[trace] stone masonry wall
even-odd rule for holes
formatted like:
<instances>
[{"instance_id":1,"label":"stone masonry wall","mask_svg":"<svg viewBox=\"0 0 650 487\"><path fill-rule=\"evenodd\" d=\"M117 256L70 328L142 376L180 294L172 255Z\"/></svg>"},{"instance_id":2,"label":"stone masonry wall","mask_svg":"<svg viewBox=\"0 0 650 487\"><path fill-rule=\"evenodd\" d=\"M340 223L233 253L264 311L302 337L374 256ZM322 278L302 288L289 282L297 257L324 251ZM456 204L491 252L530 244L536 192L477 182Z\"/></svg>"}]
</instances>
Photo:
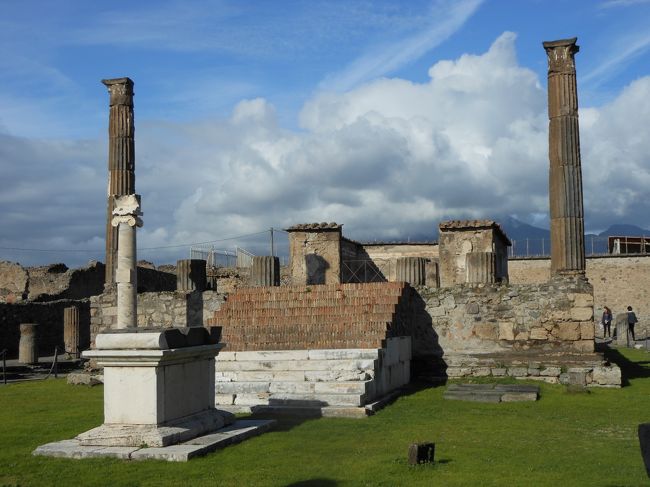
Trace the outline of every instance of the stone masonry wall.
<instances>
[{"instance_id":1,"label":"stone masonry wall","mask_svg":"<svg viewBox=\"0 0 650 487\"><path fill-rule=\"evenodd\" d=\"M583 281L569 281L557 280L550 283L527 285L483 285L472 287L465 285L439 289L419 288L419 293L424 301L426 312L419 317L413 343L414 355L421 355L440 348L444 354L480 354L516 351L571 352L594 352L593 298L591 285ZM431 338L429 327L435 332ZM430 343L432 339L438 343Z\"/></svg>"},{"instance_id":2,"label":"stone masonry wall","mask_svg":"<svg viewBox=\"0 0 650 487\"><path fill-rule=\"evenodd\" d=\"M477 229L472 231L441 231L439 237L439 255L440 277L441 286L446 287L464 283L466 282L466 254L470 252L493 252L493 231L490 229Z\"/></svg>"},{"instance_id":3,"label":"stone masonry wall","mask_svg":"<svg viewBox=\"0 0 650 487\"><path fill-rule=\"evenodd\" d=\"M603 256L599 257L586 257L586 275L594 290L595 321L599 324L604 306L608 306L612 309L614 316L624 313L628 305L632 306L639 320L635 330L638 337L646 337L650 332L650 256ZM514 284L534 284L548 281L550 274L550 259L514 259L509 261L510 282ZM598 334L602 333L602 329L598 325L596 329Z\"/></svg>"},{"instance_id":4,"label":"stone masonry wall","mask_svg":"<svg viewBox=\"0 0 650 487\"><path fill-rule=\"evenodd\" d=\"M207 325L207 321L221 306L224 301L224 294L212 291L201 292L155 292L138 294L138 327L145 327L202 326ZM90 298L90 306L91 339L93 346L95 337L98 333L116 326L117 318L117 302L115 293L107 293Z\"/></svg>"},{"instance_id":5,"label":"stone masonry wall","mask_svg":"<svg viewBox=\"0 0 650 487\"><path fill-rule=\"evenodd\" d=\"M292 280L295 285L329 284L340 283L341 257L341 233L340 226L332 229L326 229L315 231L289 231L290 271Z\"/></svg>"}]
</instances>

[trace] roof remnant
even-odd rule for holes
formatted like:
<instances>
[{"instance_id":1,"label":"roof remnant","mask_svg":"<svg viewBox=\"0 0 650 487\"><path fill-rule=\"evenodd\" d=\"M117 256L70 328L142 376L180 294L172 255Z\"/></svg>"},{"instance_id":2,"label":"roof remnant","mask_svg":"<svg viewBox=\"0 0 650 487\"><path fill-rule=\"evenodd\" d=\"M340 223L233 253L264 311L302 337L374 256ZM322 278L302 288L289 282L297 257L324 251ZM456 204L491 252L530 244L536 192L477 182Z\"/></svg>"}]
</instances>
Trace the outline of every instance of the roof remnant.
<instances>
[{"instance_id":1,"label":"roof remnant","mask_svg":"<svg viewBox=\"0 0 650 487\"><path fill-rule=\"evenodd\" d=\"M511 242L504 231L498 223L492 220L450 220L448 221L440 222L439 227L440 231L450 230L451 231L455 230L474 229L494 229L505 241L508 246L511 246Z\"/></svg>"}]
</instances>

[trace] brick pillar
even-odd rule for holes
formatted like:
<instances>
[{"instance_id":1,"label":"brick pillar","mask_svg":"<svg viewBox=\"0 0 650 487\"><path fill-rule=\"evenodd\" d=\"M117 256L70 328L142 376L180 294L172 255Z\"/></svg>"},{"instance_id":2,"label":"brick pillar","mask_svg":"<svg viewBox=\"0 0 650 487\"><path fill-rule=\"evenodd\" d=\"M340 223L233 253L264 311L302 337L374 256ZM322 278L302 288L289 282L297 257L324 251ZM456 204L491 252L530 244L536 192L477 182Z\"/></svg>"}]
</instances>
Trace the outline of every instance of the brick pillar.
<instances>
[{"instance_id":1,"label":"brick pillar","mask_svg":"<svg viewBox=\"0 0 650 487\"><path fill-rule=\"evenodd\" d=\"M39 324L26 324L20 324L19 358L19 362L25 364L34 364L38 363L38 340L37 333Z\"/></svg>"},{"instance_id":2,"label":"brick pillar","mask_svg":"<svg viewBox=\"0 0 650 487\"><path fill-rule=\"evenodd\" d=\"M177 268L176 272L177 276L177 291L204 291L207 287L206 264L206 260L200 259L186 259L177 261Z\"/></svg>"},{"instance_id":3,"label":"brick pillar","mask_svg":"<svg viewBox=\"0 0 650 487\"><path fill-rule=\"evenodd\" d=\"M280 284L280 265L278 257L268 256L253 256L252 262L250 286L256 287L279 286Z\"/></svg>"},{"instance_id":4,"label":"brick pillar","mask_svg":"<svg viewBox=\"0 0 650 487\"><path fill-rule=\"evenodd\" d=\"M466 282L471 284L492 283L496 282L496 254L493 252L471 252L466 255Z\"/></svg>"},{"instance_id":5,"label":"brick pillar","mask_svg":"<svg viewBox=\"0 0 650 487\"><path fill-rule=\"evenodd\" d=\"M75 306L64 308L64 342L65 352L76 358L80 358L80 328L79 309Z\"/></svg>"},{"instance_id":6,"label":"brick pillar","mask_svg":"<svg viewBox=\"0 0 650 487\"><path fill-rule=\"evenodd\" d=\"M109 131L108 177L107 214L106 235L106 260L105 285L112 286L115 282L115 271L117 267L117 252L118 242L117 229L111 224L113 216L114 202L115 197L133 194L135 193L135 156L134 139L133 80L126 78L108 79L101 81L107 87L110 94Z\"/></svg>"},{"instance_id":7,"label":"brick pillar","mask_svg":"<svg viewBox=\"0 0 650 487\"><path fill-rule=\"evenodd\" d=\"M575 38L542 43L548 57L548 101L549 125L549 157L550 161L549 188L551 234L551 274L585 274L583 194L582 185L578 116L578 104L575 63L574 55L579 51Z\"/></svg>"},{"instance_id":8,"label":"brick pillar","mask_svg":"<svg viewBox=\"0 0 650 487\"><path fill-rule=\"evenodd\" d=\"M425 285L426 281L426 259L419 257L403 257L397 259L396 266L396 281L406 282L413 286Z\"/></svg>"}]
</instances>

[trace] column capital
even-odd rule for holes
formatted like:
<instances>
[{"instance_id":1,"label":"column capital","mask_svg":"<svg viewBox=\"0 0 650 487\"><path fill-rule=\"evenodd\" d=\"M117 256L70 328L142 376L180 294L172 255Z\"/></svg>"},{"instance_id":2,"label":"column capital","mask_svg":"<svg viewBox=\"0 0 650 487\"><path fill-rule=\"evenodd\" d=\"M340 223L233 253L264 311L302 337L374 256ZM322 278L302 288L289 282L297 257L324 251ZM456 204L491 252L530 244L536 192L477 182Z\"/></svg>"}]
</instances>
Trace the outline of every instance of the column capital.
<instances>
[{"instance_id":1,"label":"column capital","mask_svg":"<svg viewBox=\"0 0 650 487\"><path fill-rule=\"evenodd\" d=\"M126 223L130 226L135 227L133 226L141 227L143 224L141 217L142 213L140 203L141 199L140 195L134 194L121 196L114 197L114 208L112 212L113 217L111 222L112 226L117 226L121 223Z\"/></svg>"},{"instance_id":2,"label":"column capital","mask_svg":"<svg viewBox=\"0 0 650 487\"><path fill-rule=\"evenodd\" d=\"M576 43L577 37L564 39L553 41L547 41L542 43L548 57L548 66L549 74L556 73L568 73L575 72L575 61L574 57L577 52L579 52L579 47Z\"/></svg>"},{"instance_id":3,"label":"column capital","mask_svg":"<svg viewBox=\"0 0 650 487\"><path fill-rule=\"evenodd\" d=\"M101 81L108 89L110 96L110 106L119 105L133 106L134 83L129 77L121 77L123 78L105 79Z\"/></svg>"}]
</instances>

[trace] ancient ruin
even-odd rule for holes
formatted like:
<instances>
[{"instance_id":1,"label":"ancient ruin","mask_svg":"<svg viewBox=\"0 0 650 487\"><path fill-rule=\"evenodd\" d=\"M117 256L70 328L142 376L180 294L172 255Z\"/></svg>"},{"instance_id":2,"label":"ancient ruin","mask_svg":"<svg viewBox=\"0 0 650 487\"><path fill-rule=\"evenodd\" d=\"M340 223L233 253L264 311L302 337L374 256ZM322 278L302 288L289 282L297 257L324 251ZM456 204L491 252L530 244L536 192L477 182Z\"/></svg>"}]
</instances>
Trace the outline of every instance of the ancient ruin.
<instances>
[{"instance_id":1,"label":"ancient ruin","mask_svg":"<svg viewBox=\"0 0 650 487\"><path fill-rule=\"evenodd\" d=\"M580 50L576 43L577 38L542 43L548 57L548 103L549 125L549 156L550 162L549 189L551 238L551 274L576 273L584 276L585 266L584 243L584 220L578 115L578 103L575 61L574 56Z\"/></svg>"}]
</instances>

